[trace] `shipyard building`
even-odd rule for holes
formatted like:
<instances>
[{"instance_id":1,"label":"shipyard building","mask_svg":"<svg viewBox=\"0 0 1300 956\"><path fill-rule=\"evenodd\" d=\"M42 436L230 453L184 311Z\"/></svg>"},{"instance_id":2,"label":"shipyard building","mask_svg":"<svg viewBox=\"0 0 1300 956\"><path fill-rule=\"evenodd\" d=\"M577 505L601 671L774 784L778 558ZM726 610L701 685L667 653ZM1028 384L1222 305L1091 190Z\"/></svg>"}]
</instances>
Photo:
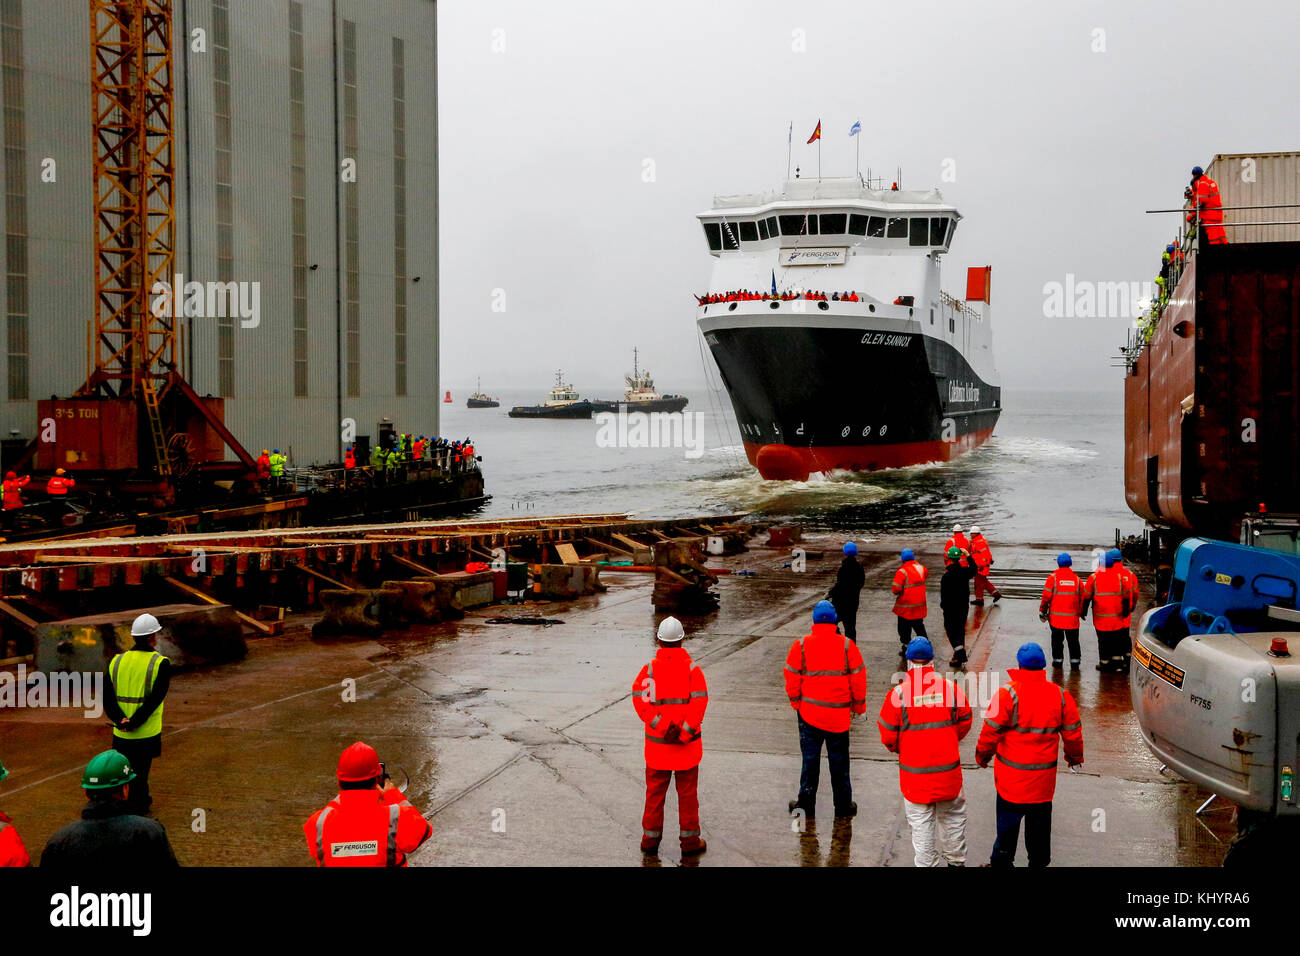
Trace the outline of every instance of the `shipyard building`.
<instances>
[{"instance_id":1,"label":"shipyard building","mask_svg":"<svg viewBox=\"0 0 1300 956\"><path fill-rule=\"evenodd\" d=\"M176 295L178 361L197 393L225 399L225 422L248 449L281 448L297 466L340 460L341 420L355 419L357 434L374 434L376 421L389 418L400 431L438 432L438 310L436 5L430 0L173 0L175 179L175 272L206 289L202 297ZM5 281L0 287L6 360L1 364L4 436L31 439L37 428L37 400L72 394L87 378L95 292L90 26L86 0L0 0L1 98L3 102Z\"/></svg>"}]
</instances>

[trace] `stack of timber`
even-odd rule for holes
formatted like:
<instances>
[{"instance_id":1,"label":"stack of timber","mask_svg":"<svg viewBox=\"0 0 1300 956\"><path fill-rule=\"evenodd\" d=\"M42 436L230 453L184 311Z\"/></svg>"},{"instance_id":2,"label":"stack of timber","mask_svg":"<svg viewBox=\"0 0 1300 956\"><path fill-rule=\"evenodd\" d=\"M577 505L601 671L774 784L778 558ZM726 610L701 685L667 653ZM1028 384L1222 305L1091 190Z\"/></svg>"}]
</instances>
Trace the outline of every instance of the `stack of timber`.
<instances>
[{"instance_id":1,"label":"stack of timber","mask_svg":"<svg viewBox=\"0 0 1300 956\"><path fill-rule=\"evenodd\" d=\"M655 585L651 599L656 611L676 611L689 614L704 614L717 609L718 598L713 588L718 577L704 565L704 538L671 538L660 542L654 547Z\"/></svg>"}]
</instances>

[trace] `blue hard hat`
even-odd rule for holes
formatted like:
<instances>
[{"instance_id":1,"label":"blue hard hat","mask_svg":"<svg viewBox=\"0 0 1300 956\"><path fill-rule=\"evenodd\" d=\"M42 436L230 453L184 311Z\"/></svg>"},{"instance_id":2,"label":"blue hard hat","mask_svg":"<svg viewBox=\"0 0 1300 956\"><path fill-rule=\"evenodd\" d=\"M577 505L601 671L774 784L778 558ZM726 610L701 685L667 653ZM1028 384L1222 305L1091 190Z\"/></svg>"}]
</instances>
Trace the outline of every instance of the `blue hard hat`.
<instances>
[{"instance_id":1,"label":"blue hard hat","mask_svg":"<svg viewBox=\"0 0 1300 956\"><path fill-rule=\"evenodd\" d=\"M914 552L909 548L907 549L903 549L901 553L901 561L912 561L915 557Z\"/></svg>"},{"instance_id":2,"label":"blue hard hat","mask_svg":"<svg viewBox=\"0 0 1300 956\"><path fill-rule=\"evenodd\" d=\"M856 544L854 542L850 541L843 546L843 553L846 555L856 555L858 551Z\"/></svg>"},{"instance_id":3,"label":"blue hard hat","mask_svg":"<svg viewBox=\"0 0 1300 956\"><path fill-rule=\"evenodd\" d=\"M933 660L933 648L931 643L926 637L916 637L907 645L906 654L906 659L910 661L929 661Z\"/></svg>"},{"instance_id":4,"label":"blue hard hat","mask_svg":"<svg viewBox=\"0 0 1300 956\"><path fill-rule=\"evenodd\" d=\"M1176 248L1175 244L1171 243L1166 246L1165 251L1172 254Z\"/></svg>"},{"instance_id":5,"label":"blue hard hat","mask_svg":"<svg viewBox=\"0 0 1300 956\"><path fill-rule=\"evenodd\" d=\"M813 612L813 621L815 624L820 623L828 623L833 624L838 622L838 616L834 606L829 600L821 600L815 606Z\"/></svg>"},{"instance_id":6,"label":"blue hard hat","mask_svg":"<svg viewBox=\"0 0 1300 956\"><path fill-rule=\"evenodd\" d=\"M1040 645L1032 641L1021 646L1017 653L1017 662L1020 668L1028 670L1040 670L1045 668L1046 664L1044 653Z\"/></svg>"},{"instance_id":7,"label":"blue hard hat","mask_svg":"<svg viewBox=\"0 0 1300 956\"><path fill-rule=\"evenodd\" d=\"M1110 552L1104 552L1099 559L1099 566L1105 568L1111 568L1113 561Z\"/></svg>"},{"instance_id":8,"label":"blue hard hat","mask_svg":"<svg viewBox=\"0 0 1300 956\"><path fill-rule=\"evenodd\" d=\"M1113 548L1107 552L1107 556L1111 565L1122 562L1122 554L1119 548Z\"/></svg>"},{"instance_id":9,"label":"blue hard hat","mask_svg":"<svg viewBox=\"0 0 1300 956\"><path fill-rule=\"evenodd\" d=\"M1199 166L1194 166L1191 173L1193 179L1199 178L1204 174L1203 169Z\"/></svg>"},{"instance_id":10,"label":"blue hard hat","mask_svg":"<svg viewBox=\"0 0 1300 956\"><path fill-rule=\"evenodd\" d=\"M1062 553L1057 556L1057 562L1059 567L1068 567L1072 565L1072 557L1067 553Z\"/></svg>"},{"instance_id":11,"label":"blue hard hat","mask_svg":"<svg viewBox=\"0 0 1300 956\"><path fill-rule=\"evenodd\" d=\"M277 448L273 450L274 455L275 454L279 454L280 452L278 448Z\"/></svg>"}]
</instances>

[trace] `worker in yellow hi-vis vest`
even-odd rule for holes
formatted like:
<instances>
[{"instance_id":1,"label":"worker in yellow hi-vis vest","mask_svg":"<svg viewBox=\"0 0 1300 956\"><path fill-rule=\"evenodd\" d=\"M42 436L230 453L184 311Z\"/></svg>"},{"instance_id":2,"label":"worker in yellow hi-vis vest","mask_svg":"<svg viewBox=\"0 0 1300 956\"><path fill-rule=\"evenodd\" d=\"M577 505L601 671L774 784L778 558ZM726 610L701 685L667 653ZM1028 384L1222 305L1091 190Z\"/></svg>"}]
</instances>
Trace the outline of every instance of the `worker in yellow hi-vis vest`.
<instances>
[{"instance_id":1,"label":"worker in yellow hi-vis vest","mask_svg":"<svg viewBox=\"0 0 1300 956\"><path fill-rule=\"evenodd\" d=\"M113 725L113 747L127 758L136 775L130 787L129 800L132 812L146 815L152 802L149 790L149 774L153 760L160 755L164 700L170 683L170 660L155 649L161 626L154 616L146 613L138 616L131 626L134 647L113 657L108 668L105 713Z\"/></svg>"}]
</instances>

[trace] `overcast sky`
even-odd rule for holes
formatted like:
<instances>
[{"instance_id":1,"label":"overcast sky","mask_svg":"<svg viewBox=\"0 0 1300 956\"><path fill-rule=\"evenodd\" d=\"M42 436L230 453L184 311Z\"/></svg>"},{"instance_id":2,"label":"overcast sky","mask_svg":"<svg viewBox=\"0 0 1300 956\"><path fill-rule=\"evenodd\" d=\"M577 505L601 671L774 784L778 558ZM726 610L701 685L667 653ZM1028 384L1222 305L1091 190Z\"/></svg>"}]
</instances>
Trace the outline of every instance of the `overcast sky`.
<instances>
[{"instance_id":1,"label":"overcast sky","mask_svg":"<svg viewBox=\"0 0 1300 956\"><path fill-rule=\"evenodd\" d=\"M611 391L638 345L664 391L690 390L704 383L691 293L707 289L712 262L694 214L709 208L713 195L776 189L785 175L787 123L794 122L794 163L815 171L817 147L803 145L820 117L823 123L823 175L854 174L853 121L862 120L861 165L889 175L900 165L908 188L938 187L965 217L944 264L944 286L961 297L968 265L992 264L995 352L1005 386L1103 388L1119 382L1111 361L1130 323L1123 318L1044 318L1045 282L1151 280L1177 217L1144 215L1143 210L1178 205L1191 165L1207 165L1214 154L1300 148L1295 97L1299 6L1292 0L1272 2L896 2L724 0L501 2L439 0L442 376L448 388L461 389L481 374L485 390L548 388L556 366L587 396ZM653 160L655 182L642 181L646 159ZM947 159L956 181L941 181Z\"/></svg>"}]
</instances>

